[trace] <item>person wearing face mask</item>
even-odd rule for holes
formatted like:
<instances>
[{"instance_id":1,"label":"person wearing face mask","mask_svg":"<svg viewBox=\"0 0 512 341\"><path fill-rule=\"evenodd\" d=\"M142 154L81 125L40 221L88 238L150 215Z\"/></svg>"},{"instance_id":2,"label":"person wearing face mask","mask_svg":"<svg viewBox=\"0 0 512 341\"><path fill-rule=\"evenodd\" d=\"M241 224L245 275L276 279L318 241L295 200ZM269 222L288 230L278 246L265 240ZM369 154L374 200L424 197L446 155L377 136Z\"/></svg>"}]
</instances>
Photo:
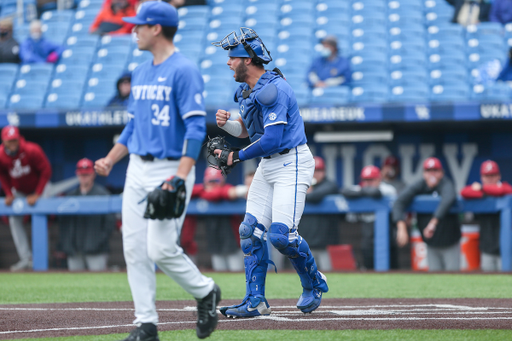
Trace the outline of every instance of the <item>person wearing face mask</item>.
<instances>
[{"instance_id":1,"label":"person wearing face mask","mask_svg":"<svg viewBox=\"0 0 512 341\"><path fill-rule=\"evenodd\" d=\"M481 253L481 269L484 271L501 271L500 242L500 213L479 213L474 216L480 227L480 235L479 246ZM487 160L481 164L480 172L481 176L481 183L475 182L463 188L460 195L465 199L480 199L488 196L493 197L500 197L505 195L512 194L512 186L506 182L501 180L501 174L497 163L491 160Z\"/></svg>"},{"instance_id":2,"label":"person wearing face mask","mask_svg":"<svg viewBox=\"0 0 512 341\"><path fill-rule=\"evenodd\" d=\"M34 206L41 195L51 176L51 166L43 150L38 144L26 141L20 134L18 128L13 126L7 126L2 129L1 133L2 145L0 145L0 183L6 195L4 199L5 205L11 206L15 198L26 198L26 203ZM17 271L28 270L32 268L32 256L26 233L23 226L23 216L11 216L9 219L10 227L14 242L20 261L11 267L11 271Z\"/></svg>"},{"instance_id":3,"label":"person wearing face mask","mask_svg":"<svg viewBox=\"0 0 512 341\"><path fill-rule=\"evenodd\" d=\"M0 20L0 63L20 63L19 52L19 46L18 42L14 39L12 35L13 29L13 23L11 18L8 18Z\"/></svg>"},{"instance_id":4,"label":"person wearing face mask","mask_svg":"<svg viewBox=\"0 0 512 341\"><path fill-rule=\"evenodd\" d=\"M337 40L335 36L328 35L321 41L322 47L320 52L320 56L314 60L307 74L307 80L310 86L314 88L319 87L323 88L345 84L350 82L351 78L351 72L349 60L339 55Z\"/></svg>"},{"instance_id":5,"label":"person wearing face mask","mask_svg":"<svg viewBox=\"0 0 512 341\"><path fill-rule=\"evenodd\" d=\"M20 58L23 64L36 63L55 63L59 60L60 56L64 50L63 46L47 40L42 34L42 25L40 20L33 20L30 25L30 36L20 45Z\"/></svg>"},{"instance_id":6,"label":"person wearing face mask","mask_svg":"<svg viewBox=\"0 0 512 341\"><path fill-rule=\"evenodd\" d=\"M407 244L409 239L405 216L406 211L416 195L431 195L441 199L434 213L417 213L417 225L423 240L427 245L427 258L429 271L460 271L460 247L461 229L458 214L448 212L457 198L454 185L445 175L440 160L434 157L430 157L423 162L423 178L408 186L398 197L393 206L392 217L397 226L397 242L400 247Z\"/></svg>"},{"instance_id":7,"label":"person wearing face mask","mask_svg":"<svg viewBox=\"0 0 512 341\"><path fill-rule=\"evenodd\" d=\"M103 35L106 34L112 35L125 34L130 34L135 25L123 21L122 18L136 15L134 5L130 4L127 0L111 0L110 6L104 6L98 14L90 28L90 33Z\"/></svg>"}]
</instances>

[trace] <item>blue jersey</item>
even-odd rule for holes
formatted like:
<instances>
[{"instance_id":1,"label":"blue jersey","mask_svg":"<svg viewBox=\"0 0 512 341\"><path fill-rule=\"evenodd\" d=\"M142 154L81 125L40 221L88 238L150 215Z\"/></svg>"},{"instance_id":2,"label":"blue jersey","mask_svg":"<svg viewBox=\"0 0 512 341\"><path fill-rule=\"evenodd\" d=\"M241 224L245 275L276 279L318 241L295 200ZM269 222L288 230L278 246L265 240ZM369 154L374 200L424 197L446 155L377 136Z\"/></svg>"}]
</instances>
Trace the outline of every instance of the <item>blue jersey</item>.
<instances>
[{"instance_id":1,"label":"blue jersey","mask_svg":"<svg viewBox=\"0 0 512 341\"><path fill-rule=\"evenodd\" d=\"M284 129L282 139L278 150L272 152L280 152L286 149L291 149L299 145L307 143L304 127L304 123L300 114L296 98L291 86L281 77L274 72L268 71L260 77L253 90L248 97L244 98L244 93L250 88L246 83L242 84L236 94L236 99L239 103L241 117L245 125L249 132L251 142L257 141L264 133L264 129L273 125L284 124Z\"/></svg>"},{"instance_id":2,"label":"blue jersey","mask_svg":"<svg viewBox=\"0 0 512 341\"><path fill-rule=\"evenodd\" d=\"M118 142L127 146L130 153L141 155L150 154L159 159L169 158L178 159L184 155L190 156L196 159L206 132L205 118L206 114L203 98L203 80L197 67L179 52L176 52L159 65L153 65L153 61L148 61L140 65L132 72L131 89L128 111L132 118L123 131Z\"/></svg>"},{"instance_id":3,"label":"blue jersey","mask_svg":"<svg viewBox=\"0 0 512 341\"><path fill-rule=\"evenodd\" d=\"M333 61L323 57L319 57L314 60L308 72L308 81L309 85L312 86L314 85L309 77L309 74L312 72L316 74L320 81L325 81L332 78L337 78L343 76L344 78L343 82L339 83L346 83L350 82L352 75L350 67L350 62L345 58L341 56L337 56Z\"/></svg>"}]
</instances>

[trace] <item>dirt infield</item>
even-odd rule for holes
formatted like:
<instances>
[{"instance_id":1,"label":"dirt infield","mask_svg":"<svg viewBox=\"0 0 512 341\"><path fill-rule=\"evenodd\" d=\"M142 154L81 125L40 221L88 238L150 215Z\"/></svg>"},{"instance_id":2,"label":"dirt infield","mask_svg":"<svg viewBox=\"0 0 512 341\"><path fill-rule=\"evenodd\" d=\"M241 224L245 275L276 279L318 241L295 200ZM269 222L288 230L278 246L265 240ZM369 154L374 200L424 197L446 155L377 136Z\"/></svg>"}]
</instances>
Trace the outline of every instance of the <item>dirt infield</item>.
<instances>
[{"instance_id":1,"label":"dirt infield","mask_svg":"<svg viewBox=\"0 0 512 341\"><path fill-rule=\"evenodd\" d=\"M268 301L272 307L271 316L254 319L230 319L220 316L218 329L268 330L273 329L303 330L316 329L336 330L351 329L512 329L512 299L324 299L320 308L312 314L304 314L295 308L296 300L273 299ZM0 339L8 339L86 335L96 335L129 332L133 327L133 302L103 302L95 303L0 305ZM157 306L160 318L159 330L195 329L196 317L195 301L158 301ZM231 300L223 300L222 305L238 303Z\"/></svg>"}]
</instances>

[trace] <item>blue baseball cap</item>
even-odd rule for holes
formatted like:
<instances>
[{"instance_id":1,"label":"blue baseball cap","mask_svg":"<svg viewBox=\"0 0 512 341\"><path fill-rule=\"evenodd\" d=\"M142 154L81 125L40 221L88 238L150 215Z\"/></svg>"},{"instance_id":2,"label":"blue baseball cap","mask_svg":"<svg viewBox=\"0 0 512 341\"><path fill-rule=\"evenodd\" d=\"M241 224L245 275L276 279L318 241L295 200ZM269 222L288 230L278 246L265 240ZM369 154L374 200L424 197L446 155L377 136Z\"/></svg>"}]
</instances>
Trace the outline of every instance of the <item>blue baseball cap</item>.
<instances>
[{"instance_id":1,"label":"blue baseball cap","mask_svg":"<svg viewBox=\"0 0 512 341\"><path fill-rule=\"evenodd\" d=\"M153 25L160 24L161 26L172 27L178 27L179 21L178 14L175 8L171 5L167 3L160 1L148 1L143 3L140 7L136 16L134 17L123 17L123 21L137 25Z\"/></svg>"}]
</instances>

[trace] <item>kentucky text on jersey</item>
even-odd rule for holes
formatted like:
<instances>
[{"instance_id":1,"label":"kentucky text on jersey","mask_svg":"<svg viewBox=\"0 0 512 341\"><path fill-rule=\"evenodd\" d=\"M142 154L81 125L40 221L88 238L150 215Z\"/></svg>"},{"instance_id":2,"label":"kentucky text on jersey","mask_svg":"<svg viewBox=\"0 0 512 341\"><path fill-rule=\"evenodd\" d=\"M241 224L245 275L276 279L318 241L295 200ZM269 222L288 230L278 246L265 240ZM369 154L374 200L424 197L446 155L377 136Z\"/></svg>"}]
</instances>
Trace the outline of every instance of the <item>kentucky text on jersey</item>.
<instances>
[{"instance_id":1,"label":"kentucky text on jersey","mask_svg":"<svg viewBox=\"0 0 512 341\"><path fill-rule=\"evenodd\" d=\"M173 87L162 85L137 85L132 87L132 92L134 100L161 100L170 101L170 95Z\"/></svg>"}]
</instances>

